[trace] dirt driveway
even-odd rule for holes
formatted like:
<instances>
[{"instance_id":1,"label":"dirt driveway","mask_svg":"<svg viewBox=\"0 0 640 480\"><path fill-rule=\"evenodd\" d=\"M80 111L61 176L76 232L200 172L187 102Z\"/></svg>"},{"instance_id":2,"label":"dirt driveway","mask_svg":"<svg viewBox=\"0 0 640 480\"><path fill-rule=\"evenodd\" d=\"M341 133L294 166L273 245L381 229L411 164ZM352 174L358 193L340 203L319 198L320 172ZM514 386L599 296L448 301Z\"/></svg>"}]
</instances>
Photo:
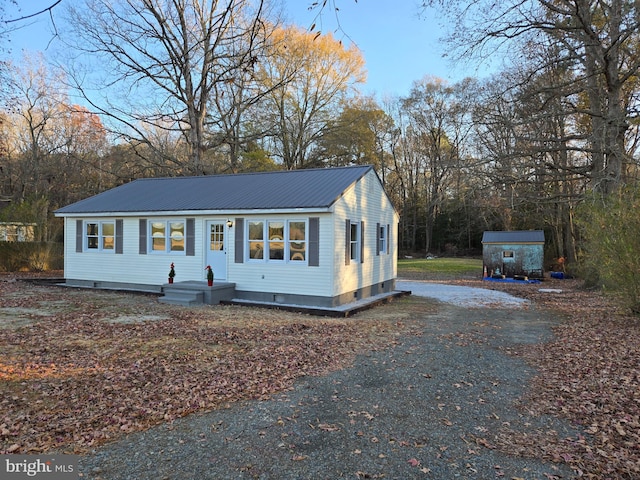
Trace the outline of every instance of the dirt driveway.
<instances>
[{"instance_id":1,"label":"dirt driveway","mask_svg":"<svg viewBox=\"0 0 640 480\"><path fill-rule=\"evenodd\" d=\"M515 355L518 345L549 340L551 326L557 321L552 315L527 305L516 308L494 305L490 308L471 308L442 303L413 308L407 322L414 322L410 333L393 339L388 346L358 355L351 366L323 376L308 376L298 379L291 390L264 400L235 403L227 409L191 415L99 447L80 461L84 478L109 480L124 479L335 479L340 478L431 479L487 479L496 478L521 479L573 478L568 466L502 453L511 440L551 435L563 438L576 435L571 427L555 418L531 416L519 401L535 371ZM404 308L401 303L385 306L387 314Z\"/></svg>"}]
</instances>

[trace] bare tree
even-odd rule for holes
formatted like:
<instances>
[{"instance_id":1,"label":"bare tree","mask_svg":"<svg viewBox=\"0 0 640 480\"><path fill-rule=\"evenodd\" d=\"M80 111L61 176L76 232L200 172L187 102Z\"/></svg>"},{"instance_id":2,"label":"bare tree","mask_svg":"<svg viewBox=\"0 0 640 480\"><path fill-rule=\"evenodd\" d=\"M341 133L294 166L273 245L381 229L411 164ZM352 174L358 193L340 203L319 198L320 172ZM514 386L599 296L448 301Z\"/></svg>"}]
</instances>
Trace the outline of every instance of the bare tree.
<instances>
[{"instance_id":1,"label":"bare tree","mask_svg":"<svg viewBox=\"0 0 640 480\"><path fill-rule=\"evenodd\" d=\"M498 53L517 55L517 63L540 43L551 45L556 54L552 59L547 56L528 57L528 61L536 61L530 71L543 70L550 62L570 67L574 74L571 81L585 92L586 102L575 106L590 121L589 144L585 148L591 159L592 188L607 193L625 181L629 160L625 147L625 137L632 121L629 98L630 92L635 90L640 63L640 57L637 52L637 43L640 37L640 3L629 0L613 0L605 2L597 0L507 0L500 2L484 0L458 1L426 0L424 6L440 5L452 22L455 34L449 35L451 46L459 56L486 59Z\"/></svg>"},{"instance_id":2,"label":"bare tree","mask_svg":"<svg viewBox=\"0 0 640 480\"><path fill-rule=\"evenodd\" d=\"M11 107L4 115L10 127L4 129L6 161L0 162L0 175L6 188L5 193L20 203L30 196L47 197L55 207L80 197L92 195L112 185L105 179L109 176L101 169L100 161L106 150L106 133L99 118L80 106L70 104L63 73L46 65L42 55L24 56L18 64L12 65L10 81L13 100Z\"/></svg>"},{"instance_id":3,"label":"bare tree","mask_svg":"<svg viewBox=\"0 0 640 480\"><path fill-rule=\"evenodd\" d=\"M145 132L163 129L179 132L186 146L188 158L160 157L174 164L176 173L202 174L204 153L208 147L206 124L208 117L216 114L208 110L213 89L222 83L234 81L237 75L254 68L260 46L264 39L264 0L87 0L83 6L70 9L70 25L73 25L75 41L73 46L94 62L98 62L107 73L95 86L101 90L92 90L87 71L74 68L71 74L75 85L98 112L115 122L119 134L152 150L155 145Z\"/></svg>"},{"instance_id":4,"label":"bare tree","mask_svg":"<svg viewBox=\"0 0 640 480\"><path fill-rule=\"evenodd\" d=\"M14 161L18 167L13 170L16 177L12 179L12 195L16 201L22 201L29 195L46 195L50 187L49 176L51 171L48 161L66 141L54 135L55 127L62 117L64 108L68 101L60 73L47 69L41 56L23 56L19 66L13 64L10 69L12 74L9 82L14 101L7 115L15 127L10 142Z\"/></svg>"},{"instance_id":5,"label":"bare tree","mask_svg":"<svg viewBox=\"0 0 640 480\"><path fill-rule=\"evenodd\" d=\"M294 27L275 31L270 43L271 51L266 62L261 64L263 81L270 92L263 106L269 114L266 119L273 128L272 144L274 151L287 169L305 168L322 165L322 158L311 158L312 150L330 122L337 115L341 104L355 84L363 82L365 77L363 56L355 47L346 48L329 34L321 35L304 31Z\"/></svg>"},{"instance_id":6,"label":"bare tree","mask_svg":"<svg viewBox=\"0 0 640 480\"><path fill-rule=\"evenodd\" d=\"M415 82L409 96L403 100L403 108L407 116L408 126L404 134L411 146L412 154L418 158L419 183L422 189L421 196L423 201L421 208L424 218L424 247L427 252L432 248L434 225L446 199L455 190L459 190L459 174L463 168L462 161L462 153L470 127L468 122L471 112L471 105L465 92L469 87L466 81L455 85L448 85L440 79L427 77L421 81Z\"/></svg>"}]
</instances>

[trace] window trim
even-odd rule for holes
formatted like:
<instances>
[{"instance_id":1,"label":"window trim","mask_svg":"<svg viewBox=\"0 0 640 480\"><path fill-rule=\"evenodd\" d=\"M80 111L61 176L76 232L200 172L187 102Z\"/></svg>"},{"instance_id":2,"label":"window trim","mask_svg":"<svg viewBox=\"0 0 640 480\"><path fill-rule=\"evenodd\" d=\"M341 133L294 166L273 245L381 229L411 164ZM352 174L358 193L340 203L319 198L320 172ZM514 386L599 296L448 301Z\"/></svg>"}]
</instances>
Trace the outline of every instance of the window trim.
<instances>
[{"instance_id":1,"label":"window trim","mask_svg":"<svg viewBox=\"0 0 640 480\"><path fill-rule=\"evenodd\" d=\"M388 254L388 225L382 224L377 224L378 228L377 237L378 243L377 250L377 254L380 255L384 254Z\"/></svg>"},{"instance_id":2,"label":"window trim","mask_svg":"<svg viewBox=\"0 0 640 480\"><path fill-rule=\"evenodd\" d=\"M309 265L309 218L253 218L251 219L244 219L246 223L244 227L243 249L247 263L265 263L276 264ZM269 239L269 228L272 223L283 223L283 232L282 239L278 240L273 240ZM304 223L304 238L294 240L290 239L291 223ZM250 231L249 225L255 223L262 223L262 239L258 240L253 240L249 239ZM291 259L291 243L298 243L304 246L303 253L304 259ZM251 258L250 242L261 242L263 247L262 258ZM270 247L272 243L283 245L283 258L270 258L271 254Z\"/></svg>"},{"instance_id":3,"label":"window trim","mask_svg":"<svg viewBox=\"0 0 640 480\"><path fill-rule=\"evenodd\" d=\"M285 246L284 255L287 263L300 264L309 264L310 244L310 224L309 219L290 219L285 221ZM304 238L300 239L291 239L291 223L300 223L304 225ZM297 244L302 245L302 249L297 248L295 252L292 255L292 245ZM302 255L302 259L293 259L298 254Z\"/></svg>"},{"instance_id":4,"label":"window trim","mask_svg":"<svg viewBox=\"0 0 640 480\"><path fill-rule=\"evenodd\" d=\"M147 238L147 253L152 254L165 255L163 254L182 255L187 255L187 239L188 235L187 228L187 218L153 218L146 222ZM164 224L164 249L154 249L153 246L154 239L153 234L154 225L161 223ZM182 223L182 237L181 235L182 247L181 251L172 249L172 240L177 237L171 235L171 225Z\"/></svg>"},{"instance_id":5,"label":"window trim","mask_svg":"<svg viewBox=\"0 0 640 480\"><path fill-rule=\"evenodd\" d=\"M116 220L99 220L89 219L82 222L82 252L91 253L116 253L116 241L117 235L116 224ZM88 230L88 225L91 225L94 224L98 226L96 235L89 235ZM103 226L108 225L112 226L113 235L104 235ZM89 238L97 238L97 248L89 248ZM105 238L111 238L112 248L104 248Z\"/></svg>"},{"instance_id":6,"label":"window trim","mask_svg":"<svg viewBox=\"0 0 640 480\"><path fill-rule=\"evenodd\" d=\"M359 254L360 255L360 226L359 222L350 221L350 231L349 235L350 241L350 245L349 249L350 255L350 261L356 263L360 262ZM353 238L355 233L355 239Z\"/></svg>"},{"instance_id":7,"label":"window trim","mask_svg":"<svg viewBox=\"0 0 640 480\"><path fill-rule=\"evenodd\" d=\"M348 245L346 245L347 255L347 259L346 264L348 265L352 263L362 263L364 255L363 248L363 242L364 222L358 221L347 220L347 233ZM355 231L355 241L352 235Z\"/></svg>"}]
</instances>

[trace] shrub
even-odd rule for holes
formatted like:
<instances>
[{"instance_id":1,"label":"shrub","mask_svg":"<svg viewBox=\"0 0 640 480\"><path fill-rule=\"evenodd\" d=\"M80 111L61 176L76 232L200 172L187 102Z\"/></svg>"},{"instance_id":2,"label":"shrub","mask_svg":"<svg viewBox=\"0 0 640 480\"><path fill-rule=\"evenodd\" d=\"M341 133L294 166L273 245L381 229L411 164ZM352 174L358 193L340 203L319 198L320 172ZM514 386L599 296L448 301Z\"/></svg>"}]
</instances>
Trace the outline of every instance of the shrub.
<instances>
[{"instance_id":1,"label":"shrub","mask_svg":"<svg viewBox=\"0 0 640 480\"><path fill-rule=\"evenodd\" d=\"M38 271L57 270L63 268L63 249L62 244L51 242L0 242L0 271Z\"/></svg>"},{"instance_id":2,"label":"shrub","mask_svg":"<svg viewBox=\"0 0 640 480\"><path fill-rule=\"evenodd\" d=\"M587 198L578 210L577 222L583 236L580 255L580 273L588 286L598 286L617 296L622 303L636 313L640 313L640 214L640 187L636 185L619 190L605 197L595 194Z\"/></svg>"}]
</instances>

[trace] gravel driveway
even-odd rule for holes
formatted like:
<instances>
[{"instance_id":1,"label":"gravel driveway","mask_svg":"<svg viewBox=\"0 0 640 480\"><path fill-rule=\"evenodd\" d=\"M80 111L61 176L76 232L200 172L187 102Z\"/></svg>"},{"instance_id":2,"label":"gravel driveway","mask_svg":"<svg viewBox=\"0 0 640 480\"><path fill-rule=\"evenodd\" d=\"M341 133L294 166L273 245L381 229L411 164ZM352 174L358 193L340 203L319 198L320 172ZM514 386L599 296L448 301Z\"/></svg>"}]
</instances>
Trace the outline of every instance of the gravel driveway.
<instances>
[{"instance_id":1,"label":"gravel driveway","mask_svg":"<svg viewBox=\"0 0 640 480\"><path fill-rule=\"evenodd\" d=\"M327 479L350 478L421 479L526 479L573 478L569 468L529 458L513 457L485 447L505 425L524 434L534 430L555 431L562 437L576 435L570 426L550 417L530 417L517 403L535 371L506 350L520 343L542 342L550 337L554 318L550 313L524 307L523 301L466 288L402 281L398 288L412 290L417 296L440 287L442 304L437 313L418 319L419 331L386 349L359 356L352 367L321 377L306 377L297 382L294 389L268 400L235 404L229 409L191 416L123 439L100 448L79 462L84 478L109 480L126 479ZM464 302L475 297L474 309Z\"/></svg>"},{"instance_id":2,"label":"gravel driveway","mask_svg":"<svg viewBox=\"0 0 640 480\"><path fill-rule=\"evenodd\" d=\"M397 290L411 291L413 295L421 296L431 298L443 302L463 307L491 307L520 308L529 304L528 300L515 297L504 292L481 288L458 286L432 282L418 281L403 281L401 280L397 282Z\"/></svg>"}]
</instances>

